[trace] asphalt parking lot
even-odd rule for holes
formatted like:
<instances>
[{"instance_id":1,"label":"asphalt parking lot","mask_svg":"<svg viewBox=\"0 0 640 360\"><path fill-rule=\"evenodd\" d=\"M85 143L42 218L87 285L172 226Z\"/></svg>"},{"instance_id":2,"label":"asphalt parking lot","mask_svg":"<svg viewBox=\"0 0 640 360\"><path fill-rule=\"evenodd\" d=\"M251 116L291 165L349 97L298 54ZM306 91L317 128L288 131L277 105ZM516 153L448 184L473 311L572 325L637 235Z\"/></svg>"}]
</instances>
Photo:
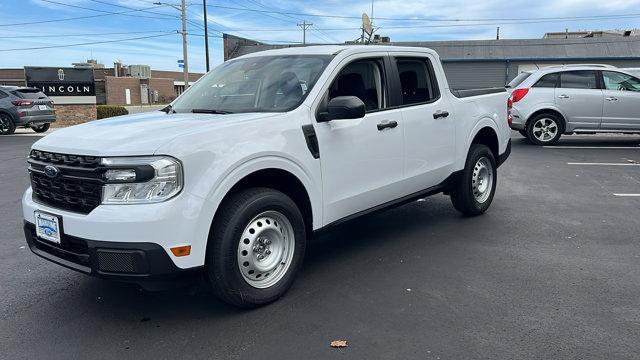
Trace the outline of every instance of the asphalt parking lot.
<instances>
[{"instance_id":1,"label":"asphalt parking lot","mask_svg":"<svg viewBox=\"0 0 640 360\"><path fill-rule=\"evenodd\" d=\"M181 291L149 293L131 285L107 282L82 275L40 259L28 250L22 234L20 198L28 183L24 160L29 147L39 137L9 136L0 138L0 215L3 220L0 242L0 359L81 359L124 358L147 359L184 358L205 359L487 359L637 359L640 353L640 195L640 136L578 136L563 138L555 148L529 146L520 136L514 135L512 157L500 168L497 194L489 212L477 218L460 217L446 196L438 195L377 215L358 219L311 241L302 274L286 296L274 304L251 311L241 311L225 305L208 293ZM348 340L348 348L332 349L328 343L338 339Z\"/></svg>"}]
</instances>

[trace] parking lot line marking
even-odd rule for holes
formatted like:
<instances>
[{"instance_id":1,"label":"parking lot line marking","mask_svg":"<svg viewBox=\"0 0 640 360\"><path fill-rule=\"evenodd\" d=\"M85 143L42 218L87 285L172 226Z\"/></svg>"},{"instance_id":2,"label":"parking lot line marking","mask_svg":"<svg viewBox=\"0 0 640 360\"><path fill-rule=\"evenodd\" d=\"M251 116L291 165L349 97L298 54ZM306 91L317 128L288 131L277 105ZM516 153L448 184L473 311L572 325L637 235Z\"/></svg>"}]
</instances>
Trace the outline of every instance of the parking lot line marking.
<instances>
[{"instance_id":1,"label":"parking lot line marking","mask_svg":"<svg viewBox=\"0 0 640 360\"><path fill-rule=\"evenodd\" d=\"M566 163L569 165L574 165L593 166L640 166L640 163L585 163L571 162Z\"/></svg>"},{"instance_id":2,"label":"parking lot line marking","mask_svg":"<svg viewBox=\"0 0 640 360\"><path fill-rule=\"evenodd\" d=\"M640 197L640 194L629 194L617 193L612 194L615 196L622 197Z\"/></svg>"},{"instance_id":3,"label":"parking lot line marking","mask_svg":"<svg viewBox=\"0 0 640 360\"><path fill-rule=\"evenodd\" d=\"M543 146L543 148L554 149L640 149L640 146Z\"/></svg>"}]
</instances>

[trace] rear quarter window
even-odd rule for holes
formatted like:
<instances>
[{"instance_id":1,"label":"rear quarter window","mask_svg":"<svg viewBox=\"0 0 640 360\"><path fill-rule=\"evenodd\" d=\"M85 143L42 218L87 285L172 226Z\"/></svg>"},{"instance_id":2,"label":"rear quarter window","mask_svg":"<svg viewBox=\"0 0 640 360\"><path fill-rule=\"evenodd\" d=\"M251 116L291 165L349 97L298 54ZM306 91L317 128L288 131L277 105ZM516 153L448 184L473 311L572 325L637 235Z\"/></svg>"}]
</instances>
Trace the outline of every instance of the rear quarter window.
<instances>
[{"instance_id":1,"label":"rear quarter window","mask_svg":"<svg viewBox=\"0 0 640 360\"><path fill-rule=\"evenodd\" d=\"M550 73L552 74L547 74L541 77L533 86L533 87L546 88L554 88L557 86L559 78L559 73Z\"/></svg>"}]
</instances>

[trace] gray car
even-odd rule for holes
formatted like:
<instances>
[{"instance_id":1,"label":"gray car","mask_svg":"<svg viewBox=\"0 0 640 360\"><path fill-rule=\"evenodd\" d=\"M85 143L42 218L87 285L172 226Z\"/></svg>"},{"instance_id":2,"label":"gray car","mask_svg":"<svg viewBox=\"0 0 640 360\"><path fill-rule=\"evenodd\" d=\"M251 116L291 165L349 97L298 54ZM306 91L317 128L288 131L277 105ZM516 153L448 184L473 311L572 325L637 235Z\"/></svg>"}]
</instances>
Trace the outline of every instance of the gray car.
<instances>
[{"instance_id":1,"label":"gray car","mask_svg":"<svg viewBox=\"0 0 640 360\"><path fill-rule=\"evenodd\" d=\"M507 86L511 92L511 99L513 103L511 128L517 130L534 144L541 145L549 145L557 142L562 134L583 133L640 133L640 79L627 71L608 65L566 65L547 67L538 71L521 73Z\"/></svg>"},{"instance_id":2,"label":"gray car","mask_svg":"<svg viewBox=\"0 0 640 360\"><path fill-rule=\"evenodd\" d=\"M38 133L48 131L51 123L56 120L53 101L38 89L34 88L10 86L0 86L0 135L6 135L14 133L17 127L29 127Z\"/></svg>"}]
</instances>

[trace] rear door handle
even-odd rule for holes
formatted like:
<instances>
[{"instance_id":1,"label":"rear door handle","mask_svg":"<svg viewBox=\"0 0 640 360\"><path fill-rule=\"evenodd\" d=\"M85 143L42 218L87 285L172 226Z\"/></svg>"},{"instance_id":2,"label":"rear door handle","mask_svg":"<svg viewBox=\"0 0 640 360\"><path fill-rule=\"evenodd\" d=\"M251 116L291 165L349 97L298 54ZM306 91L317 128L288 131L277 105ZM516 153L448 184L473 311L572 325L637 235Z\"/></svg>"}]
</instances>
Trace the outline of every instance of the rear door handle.
<instances>
[{"instance_id":1,"label":"rear door handle","mask_svg":"<svg viewBox=\"0 0 640 360\"><path fill-rule=\"evenodd\" d=\"M564 94L560 95L557 97L560 99L568 99L569 97L568 95Z\"/></svg>"},{"instance_id":2,"label":"rear door handle","mask_svg":"<svg viewBox=\"0 0 640 360\"><path fill-rule=\"evenodd\" d=\"M377 129L380 131L384 130L386 128L394 128L398 126L398 125L397 121L391 121L385 120L378 124L377 125Z\"/></svg>"},{"instance_id":3,"label":"rear door handle","mask_svg":"<svg viewBox=\"0 0 640 360\"><path fill-rule=\"evenodd\" d=\"M618 101L618 98L612 97L606 97L605 99L608 101Z\"/></svg>"},{"instance_id":4,"label":"rear door handle","mask_svg":"<svg viewBox=\"0 0 640 360\"><path fill-rule=\"evenodd\" d=\"M438 110L433 114L433 118L436 119L441 118L445 118L449 116L449 112L440 110Z\"/></svg>"}]
</instances>

